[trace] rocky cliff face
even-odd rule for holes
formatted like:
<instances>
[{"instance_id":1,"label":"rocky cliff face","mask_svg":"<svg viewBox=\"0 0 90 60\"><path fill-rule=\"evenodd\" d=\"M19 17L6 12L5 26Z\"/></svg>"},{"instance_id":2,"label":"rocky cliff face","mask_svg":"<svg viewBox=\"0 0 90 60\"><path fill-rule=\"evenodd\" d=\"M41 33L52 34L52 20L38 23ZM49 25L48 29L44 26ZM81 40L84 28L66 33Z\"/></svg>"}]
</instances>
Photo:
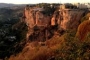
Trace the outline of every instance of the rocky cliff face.
<instances>
[{"instance_id":1,"label":"rocky cliff face","mask_svg":"<svg viewBox=\"0 0 90 60\"><path fill-rule=\"evenodd\" d=\"M42 13L44 10L43 8L38 8L34 7L32 8L25 8L25 18L26 16L25 20L26 24L28 27L27 39L29 39L30 35L34 35L32 34L39 36L40 34L41 33L41 35L44 34L45 36L45 31L42 33L43 32L38 32L36 34L33 28L37 29L38 31L38 29L44 27L44 28L49 25L50 25L50 22L51 18L50 20L51 17L46 15ZM38 26L39 28L34 28ZM32 37L30 38L36 38L34 37L30 36ZM43 29L41 30L43 31ZM39 38L39 37L38 36L38 38Z\"/></svg>"},{"instance_id":2,"label":"rocky cliff face","mask_svg":"<svg viewBox=\"0 0 90 60\"><path fill-rule=\"evenodd\" d=\"M50 16L47 16L41 12L45 10L43 8L39 8L33 7L35 8L27 8L29 9L25 8L25 17L26 17L25 21L27 25L29 28L33 28L35 25L39 26L43 26L51 24L50 23Z\"/></svg>"},{"instance_id":3,"label":"rocky cliff face","mask_svg":"<svg viewBox=\"0 0 90 60\"><path fill-rule=\"evenodd\" d=\"M54 26L58 25L58 29L62 29L65 30L70 29L74 29L75 28L76 29L80 23L80 19L82 18L84 11L83 10L75 9L61 9L57 10L51 15L47 15L41 12L45 11L45 9L41 8L33 7L31 8L25 8L25 18L26 16L25 20L26 24L28 27L27 40L31 37L29 36L35 33L35 31L33 29L35 28L37 31L38 29L44 31L42 32L44 33L39 32L36 34L40 34L41 33L41 37L43 33L44 35L44 38L40 38L42 39L46 39L45 38L46 35L45 35L47 28L49 31L48 31L50 36L51 33L50 28L49 30L48 27L49 26ZM37 26L39 28L37 29L36 28ZM53 33L52 34L55 32L53 30ZM39 35L36 36L39 37ZM41 29L42 28L44 29ZM54 29L51 29L52 30Z\"/></svg>"},{"instance_id":4,"label":"rocky cliff face","mask_svg":"<svg viewBox=\"0 0 90 60\"><path fill-rule=\"evenodd\" d=\"M51 25L53 25L58 24L59 26L59 28L65 29L63 30L70 29L77 28L80 23L80 19L82 18L84 11L83 10L73 9L64 9L62 10L61 8L60 10L55 12L51 20Z\"/></svg>"}]
</instances>

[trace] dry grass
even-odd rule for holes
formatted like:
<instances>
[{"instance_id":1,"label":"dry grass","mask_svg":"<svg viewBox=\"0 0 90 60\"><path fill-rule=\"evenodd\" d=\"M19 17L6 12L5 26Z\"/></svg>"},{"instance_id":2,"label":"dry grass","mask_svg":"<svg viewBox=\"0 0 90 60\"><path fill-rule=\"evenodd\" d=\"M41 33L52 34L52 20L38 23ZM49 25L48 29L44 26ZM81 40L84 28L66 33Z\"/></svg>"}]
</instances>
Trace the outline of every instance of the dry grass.
<instances>
[{"instance_id":1,"label":"dry grass","mask_svg":"<svg viewBox=\"0 0 90 60\"><path fill-rule=\"evenodd\" d=\"M62 44L64 41L64 37L63 36L59 37L60 36L55 36L49 40L46 41L46 45L49 47L56 46L58 44Z\"/></svg>"},{"instance_id":2,"label":"dry grass","mask_svg":"<svg viewBox=\"0 0 90 60\"><path fill-rule=\"evenodd\" d=\"M77 37L82 41L86 38L88 32L90 32L90 20L88 20L83 22L79 25L76 36Z\"/></svg>"},{"instance_id":3,"label":"dry grass","mask_svg":"<svg viewBox=\"0 0 90 60\"><path fill-rule=\"evenodd\" d=\"M57 54L56 51L59 47L60 48L63 43L64 39L65 38L61 37L56 36L58 37L53 37L53 38L45 42L47 44L44 46L40 46L39 42L34 42L27 44L25 48L24 48L22 52L15 56L12 55L9 60L46 60L51 57L56 55Z\"/></svg>"},{"instance_id":4,"label":"dry grass","mask_svg":"<svg viewBox=\"0 0 90 60\"><path fill-rule=\"evenodd\" d=\"M73 35L74 32L70 32L72 33L67 33L61 36L62 37L56 36L55 36L49 40L48 39L45 43L44 41L45 45L45 46L40 45L39 42L32 42L27 44L21 53L17 54L16 56L12 55L9 60L52 60L50 59L55 60L88 60L90 55L89 51L90 52L89 46L90 48L90 43L88 42L84 43L86 42L80 43L80 41L74 38L75 34ZM54 59L51 58L54 57Z\"/></svg>"}]
</instances>

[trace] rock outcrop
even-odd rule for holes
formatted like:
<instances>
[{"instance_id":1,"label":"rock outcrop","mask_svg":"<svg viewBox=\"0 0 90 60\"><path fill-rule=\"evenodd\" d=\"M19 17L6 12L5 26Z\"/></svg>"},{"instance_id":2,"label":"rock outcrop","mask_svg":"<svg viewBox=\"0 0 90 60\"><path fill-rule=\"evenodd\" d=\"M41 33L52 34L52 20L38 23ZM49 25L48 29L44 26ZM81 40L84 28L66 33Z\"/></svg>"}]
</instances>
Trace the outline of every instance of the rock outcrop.
<instances>
[{"instance_id":1,"label":"rock outcrop","mask_svg":"<svg viewBox=\"0 0 90 60\"><path fill-rule=\"evenodd\" d=\"M25 16L26 18L25 18L26 25L28 26L28 33L27 33L27 39L29 39L30 35L33 35L34 34L35 35L36 34L38 37L40 34L41 33L41 36L43 34L45 35L45 28L46 26L50 25L50 21L52 20L50 19L51 17L42 13L45 10L43 8L37 8L37 7L30 8L30 7L29 8L27 7L25 8ZM37 33L35 33L35 31L33 30L34 28L38 30L38 29L41 30L42 29L42 31L44 31L43 33L42 32L37 32ZM36 28L38 26L38 28ZM31 38L33 38L32 36ZM45 39L45 38L42 38ZM40 29L40 28L42 28ZM36 38L34 37L34 38ZM43 29L44 29L44 30ZM45 37L45 36L44 37Z\"/></svg>"},{"instance_id":2,"label":"rock outcrop","mask_svg":"<svg viewBox=\"0 0 90 60\"><path fill-rule=\"evenodd\" d=\"M75 9L60 9L59 11L55 12L51 20L51 25L55 25L58 24L59 26L59 28L65 29L64 30L77 28L80 23L80 19L82 18L84 11L83 10Z\"/></svg>"},{"instance_id":3,"label":"rock outcrop","mask_svg":"<svg viewBox=\"0 0 90 60\"><path fill-rule=\"evenodd\" d=\"M79 25L77 33L76 32L76 37L80 39L79 40L83 41L84 40L85 40L90 31L90 20L87 20L83 22Z\"/></svg>"},{"instance_id":4,"label":"rock outcrop","mask_svg":"<svg viewBox=\"0 0 90 60\"><path fill-rule=\"evenodd\" d=\"M51 16L51 14L49 15L44 14L43 12L46 11L44 8L32 7L26 7L25 10L24 15L25 13L25 20L27 27L28 25L27 39L28 41L30 36L31 35L36 32L33 30L36 29L37 31L36 27L40 30L45 32L41 33L41 36L43 33L45 38L46 34L45 36L46 32L47 29L48 29L48 31L49 35L53 34L55 32L53 31L53 33L51 33L50 29L47 28L49 28L51 28L48 26L56 26L57 24L58 29L68 30L69 29L77 29L77 28L80 23L80 19L82 18L84 11L79 9L61 9L61 8L57 10L55 10L52 14ZM43 38L41 39L46 39L44 38ZM38 34L40 34L39 32ZM52 30L54 29L51 29Z\"/></svg>"},{"instance_id":5,"label":"rock outcrop","mask_svg":"<svg viewBox=\"0 0 90 60\"><path fill-rule=\"evenodd\" d=\"M25 21L27 25L29 28L33 28L35 25L40 26L45 26L50 24L50 16L47 16L41 12L45 10L42 8L38 8L34 7L32 8L27 8L29 9L25 8L25 17L26 17Z\"/></svg>"}]
</instances>

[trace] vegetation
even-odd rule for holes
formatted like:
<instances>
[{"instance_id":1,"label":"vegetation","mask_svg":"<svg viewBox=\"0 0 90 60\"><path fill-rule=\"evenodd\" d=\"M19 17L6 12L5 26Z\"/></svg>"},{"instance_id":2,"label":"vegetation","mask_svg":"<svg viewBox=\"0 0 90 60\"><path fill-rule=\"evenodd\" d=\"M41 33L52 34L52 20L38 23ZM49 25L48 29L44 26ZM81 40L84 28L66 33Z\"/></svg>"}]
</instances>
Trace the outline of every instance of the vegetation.
<instances>
[{"instance_id":1,"label":"vegetation","mask_svg":"<svg viewBox=\"0 0 90 60\"><path fill-rule=\"evenodd\" d=\"M57 57L54 59L59 60L89 60L90 58L89 54L90 55L89 51L90 53L89 49L90 51L90 43L89 39L86 39L84 42L82 42L78 39L74 37L76 35L71 34L74 32L69 33L65 34L65 43L64 41L65 45L63 45L61 49L58 49L59 56L55 56ZM90 38L90 36L88 37L89 38Z\"/></svg>"},{"instance_id":2,"label":"vegetation","mask_svg":"<svg viewBox=\"0 0 90 60\"><path fill-rule=\"evenodd\" d=\"M0 58L3 58L8 57L12 54L16 54L18 52L22 50L22 46L19 45L21 44L22 45L23 44L25 44L23 43L22 44L20 43L22 40L20 40L25 38L23 37L22 39L22 37L24 33L24 37L26 33L25 30L26 29L27 31L27 28L24 23L20 23L23 24L21 28L19 26L20 30L18 30L15 31L15 29L12 30L12 26L16 24L16 23L20 21L19 17L20 18L22 16L23 10L22 11L23 7L22 9L20 8L12 9L14 8L0 8ZM20 31L22 30L23 28L23 31ZM15 47L19 46L18 47L18 48ZM25 27L24 29L23 26Z\"/></svg>"},{"instance_id":3,"label":"vegetation","mask_svg":"<svg viewBox=\"0 0 90 60\"><path fill-rule=\"evenodd\" d=\"M23 11L22 9L24 8L19 8L13 9L13 7L11 8L0 8L0 28L4 26L5 24L9 25L8 24L12 26L13 25L19 21L20 17L22 17L23 13L22 15Z\"/></svg>"},{"instance_id":4,"label":"vegetation","mask_svg":"<svg viewBox=\"0 0 90 60\"><path fill-rule=\"evenodd\" d=\"M53 14L56 9L57 8L51 7L53 8L49 7L46 7L44 11L41 12L47 16L48 14L49 16Z\"/></svg>"},{"instance_id":5,"label":"vegetation","mask_svg":"<svg viewBox=\"0 0 90 60\"><path fill-rule=\"evenodd\" d=\"M30 43L27 45L26 46L20 54L16 55L17 56L12 55L9 60L21 60L19 59L26 60L89 60L90 58L90 42L89 38L90 40L90 36L89 34L87 40L86 38L84 42L82 42L77 38L75 36L76 32L74 31L68 31L63 35L61 37L57 35L52 37L51 39L46 41L45 44L47 45L43 46L38 43L40 42L35 42L35 41L31 43ZM33 47L30 47L31 46Z\"/></svg>"},{"instance_id":6,"label":"vegetation","mask_svg":"<svg viewBox=\"0 0 90 60\"><path fill-rule=\"evenodd\" d=\"M52 15L57 8L58 5L59 7L59 4L51 4L43 3L36 5L42 8L44 8L44 11L41 12L47 16L48 14L49 16Z\"/></svg>"}]
</instances>

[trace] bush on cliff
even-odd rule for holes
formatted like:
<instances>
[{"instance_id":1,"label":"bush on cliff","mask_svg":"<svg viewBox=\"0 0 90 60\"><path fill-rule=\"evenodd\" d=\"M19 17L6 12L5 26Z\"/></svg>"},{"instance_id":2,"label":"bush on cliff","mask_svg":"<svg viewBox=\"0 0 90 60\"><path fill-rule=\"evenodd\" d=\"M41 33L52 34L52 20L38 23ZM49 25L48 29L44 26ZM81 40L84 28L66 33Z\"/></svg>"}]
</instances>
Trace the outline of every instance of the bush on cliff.
<instances>
[{"instance_id":1,"label":"bush on cliff","mask_svg":"<svg viewBox=\"0 0 90 60\"><path fill-rule=\"evenodd\" d=\"M56 8L47 7L43 9L45 10L41 12L44 14L47 15L49 15L49 16L53 14L56 9Z\"/></svg>"},{"instance_id":2,"label":"bush on cliff","mask_svg":"<svg viewBox=\"0 0 90 60\"><path fill-rule=\"evenodd\" d=\"M90 55L89 57L90 54L89 51L90 53L90 39L89 41L90 37L89 35L88 39L85 40L87 41L82 42L77 38L75 37L75 33L74 35L72 34L73 32L69 33L68 33L64 35L65 39L65 42L64 43L66 44L62 45L62 48L58 49L59 55L58 55L54 58L57 60L89 60L90 59Z\"/></svg>"}]
</instances>

